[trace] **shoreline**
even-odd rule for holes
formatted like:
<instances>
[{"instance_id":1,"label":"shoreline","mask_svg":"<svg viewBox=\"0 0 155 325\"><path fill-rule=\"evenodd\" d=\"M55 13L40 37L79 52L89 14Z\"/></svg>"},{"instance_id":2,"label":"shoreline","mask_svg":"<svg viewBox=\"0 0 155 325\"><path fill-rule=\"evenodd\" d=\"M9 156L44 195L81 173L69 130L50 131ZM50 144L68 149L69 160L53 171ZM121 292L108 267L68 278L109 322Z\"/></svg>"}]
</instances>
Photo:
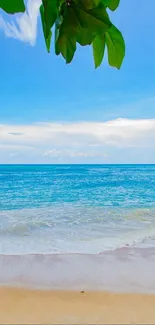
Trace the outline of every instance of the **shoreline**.
<instances>
[{"instance_id":1,"label":"shoreline","mask_svg":"<svg viewBox=\"0 0 155 325\"><path fill-rule=\"evenodd\" d=\"M32 255L10 256L0 255L0 286L7 285L7 287L30 288L30 289L57 290L98 291L119 292L127 293L125 292L144 294L155 294L154 270L155 268L155 248L151 249L136 249L126 248L112 252L108 252L103 254L93 255L70 254L62 255Z\"/></svg>"},{"instance_id":2,"label":"shoreline","mask_svg":"<svg viewBox=\"0 0 155 325\"><path fill-rule=\"evenodd\" d=\"M116 323L123 324L135 323L143 324L147 323L148 324L155 323L155 314L154 310L155 302L155 295L147 294L123 293L118 293L91 291L80 292L76 291L48 290L50 291L42 290L38 290L0 287L0 324L8 324L12 323L17 324L64 324L71 324L75 323L82 324L105 323L112 324Z\"/></svg>"}]
</instances>

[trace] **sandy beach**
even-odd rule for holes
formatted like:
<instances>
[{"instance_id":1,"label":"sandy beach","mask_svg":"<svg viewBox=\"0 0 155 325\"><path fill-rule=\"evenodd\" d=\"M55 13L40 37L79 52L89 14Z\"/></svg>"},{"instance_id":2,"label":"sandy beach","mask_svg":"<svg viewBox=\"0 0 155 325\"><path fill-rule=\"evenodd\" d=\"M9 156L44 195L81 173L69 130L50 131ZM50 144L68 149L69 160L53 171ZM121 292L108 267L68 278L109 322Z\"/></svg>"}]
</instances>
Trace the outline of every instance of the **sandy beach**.
<instances>
[{"instance_id":1,"label":"sandy beach","mask_svg":"<svg viewBox=\"0 0 155 325\"><path fill-rule=\"evenodd\" d=\"M135 323L144 324L148 324L155 323L155 313L154 309L155 305L155 295L129 294L122 294L102 292L87 292L65 291L50 291L32 290L12 288L4 288L0 288L0 324L44 324L71 324L75 323L84 324L103 323L114 324L118 323L123 324Z\"/></svg>"}]
</instances>

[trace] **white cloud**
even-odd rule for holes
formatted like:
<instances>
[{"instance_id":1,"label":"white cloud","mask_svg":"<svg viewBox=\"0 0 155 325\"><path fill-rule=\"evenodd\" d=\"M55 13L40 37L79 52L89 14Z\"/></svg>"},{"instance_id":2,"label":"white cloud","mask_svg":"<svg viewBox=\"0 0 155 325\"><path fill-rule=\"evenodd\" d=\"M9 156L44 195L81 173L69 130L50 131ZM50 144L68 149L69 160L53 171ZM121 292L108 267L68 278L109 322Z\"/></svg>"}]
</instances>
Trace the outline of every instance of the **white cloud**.
<instances>
[{"instance_id":1,"label":"white cloud","mask_svg":"<svg viewBox=\"0 0 155 325\"><path fill-rule=\"evenodd\" d=\"M18 162L25 163L33 163L68 162L114 162L112 163L121 162L140 162L155 162L155 119L134 120L126 119L117 119L112 121L102 122L90 122L68 123L40 123L29 125L0 125L0 163L15 161L15 158Z\"/></svg>"},{"instance_id":2,"label":"white cloud","mask_svg":"<svg viewBox=\"0 0 155 325\"><path fill-rule=\"evenodd\" d=\"M16 15L14 16L14 20L6 21L4 17L0 14L0 29L2 29L7 37L9 37L17 39L21 41L28 42L32 45L34 45L36 40L37 34L37 23L39 11L40 3L41 5L41 0L28 0L27 5L27 10L24 14Z\"/></svg>"},{"instance_id":3,"label":"white cloud","mask_svg":"<svg viewBox=\"0 0 155 325\"><path fill-rule=\"evenodd\" d=\"M52 158L61 159L62 157L65 158L98 158L96 157L103 158L107 158L107 154L104 153L104 152L89 150L89 148L88 147L86 151L78 151L81 149L63 149L59 150L54 148L55 149L49 150L47 150L44 154L44 156L47 156Z\"/></svg>"}]
</instances>

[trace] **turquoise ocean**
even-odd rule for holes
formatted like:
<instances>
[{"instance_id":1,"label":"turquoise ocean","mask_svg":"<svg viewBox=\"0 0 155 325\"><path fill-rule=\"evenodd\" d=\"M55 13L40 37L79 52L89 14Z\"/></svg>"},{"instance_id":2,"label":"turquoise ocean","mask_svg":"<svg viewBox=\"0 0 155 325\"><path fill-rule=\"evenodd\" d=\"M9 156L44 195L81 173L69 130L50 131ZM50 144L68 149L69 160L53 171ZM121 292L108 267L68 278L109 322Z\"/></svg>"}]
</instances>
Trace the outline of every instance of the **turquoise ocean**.
<instances>
[{"instance_id":1,"label":"turquoise ocean","mask_svg":"<svg viewBox=\"0 0 155 325\"><path fill-rule=\"evenodd\" d=\"M102 281L102 275L105 271L104 280L109 273L108 265L111 265L110 271L115 266L115 274L118 284L123 273L124 285L134 280L126 276L128 268L132 274L133 268L132 261L134 266L134 274L137 266L137 277L134 281L137 286L141 271L145 269L145 274L154 268L154 264L155 240L155 165L0 165L0 282L15 283L23 281L35 282L38 275L38 283L44 278L45 285L56 285L61 288L63 282L67 281L88 287L88 282L93 283L93 278L96 285L105 287L109 280ZM146 289L153 288L153 284L145 279ZM153 281L154 276L152 272L149 276L149 281ZM77 278L71 277L72 273ZM68 269L73 270L70 274ZM29 269L29 273L25 272ZM144 282L144 278L140 283Z\"/></svg>"}]
</instances>

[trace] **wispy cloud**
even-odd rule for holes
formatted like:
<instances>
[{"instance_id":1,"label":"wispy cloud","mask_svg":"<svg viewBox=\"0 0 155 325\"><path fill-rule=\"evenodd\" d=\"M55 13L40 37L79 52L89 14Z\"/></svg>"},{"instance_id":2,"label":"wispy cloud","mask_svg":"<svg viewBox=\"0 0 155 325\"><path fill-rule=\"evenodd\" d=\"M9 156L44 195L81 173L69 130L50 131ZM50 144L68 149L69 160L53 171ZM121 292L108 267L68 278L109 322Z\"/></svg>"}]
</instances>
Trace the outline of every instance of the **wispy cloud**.
<instances>
[{"instance_id":1,"label":"wispy cloud","mask_svg":"<svg viewBox=\"0 0 155 325\"><path fill-rule=\"evenodd\" d=\"M41 5L41 0L28 0L27 5L27 11L23 14L18 15L14 16L14 20L6 21L6 20L1 14L0 17L0 29L2 29L7 37L9 37L17 39L21 41L31 43L29 44L34 45L36 40L37 34L37 23L39 11L40 3Z\"/></svg>"},{"instance_id":2,"label":"wispy cloud","mask_svg":"<svg viewBox=\"0 0 155 325\"><path fill-rule=\"evenodd\" d=\"M99 150L93 150L88 147L85 151L80 151L80 148L76 149L70 149L72 148L66 149L55 149L45 151L44 156L59 159L57 160L64 158L72 158L74 159L79 158L83 159L88 158L106 158L109 156L103 152Z\"/></svg>"},{"instance_id":3,"label":"wispy cloud","mask_svg":"<svg viewBox=\"0 0 155 325\"><path fill-rule=\"evenodd\" d=\"M0 125L0 148L1 152L0 159L0 163L13 161L18 158L18 162L27 163L40 162L38 163L63 162L108 162L112 163L131 162L136 163L155 162L155 119L141 119L137 120L125 119L117 119L112 121L102 122L56 123L42 123L30 125Z\"/></svg>"}]
</instances>

